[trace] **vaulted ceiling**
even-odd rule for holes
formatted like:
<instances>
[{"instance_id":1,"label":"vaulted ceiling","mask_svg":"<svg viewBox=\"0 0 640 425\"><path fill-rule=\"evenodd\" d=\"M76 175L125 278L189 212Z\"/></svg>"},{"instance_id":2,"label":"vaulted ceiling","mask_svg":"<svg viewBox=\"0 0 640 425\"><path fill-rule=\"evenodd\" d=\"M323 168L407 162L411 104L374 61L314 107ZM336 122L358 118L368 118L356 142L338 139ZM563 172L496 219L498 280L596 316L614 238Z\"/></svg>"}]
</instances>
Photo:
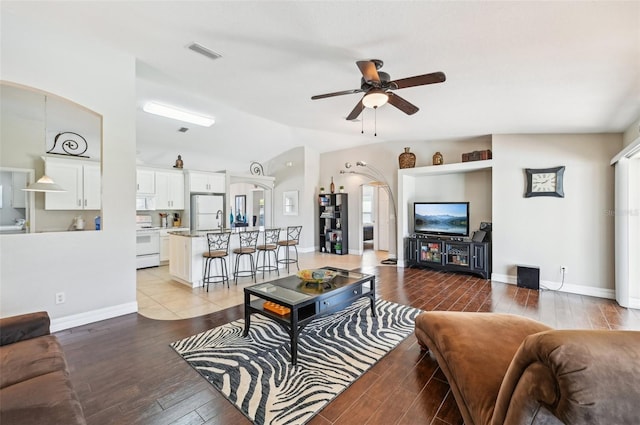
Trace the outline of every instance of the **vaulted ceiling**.
<instances>
[{"instance_id":1,"label":"vaulted ceiling","mask_svg":"<svg viewBox=\"0 0 640 425\"><path fill-rule=\"evenodd\" d=\"M2 12L24 16L58 31L92 39L135 56L137 62L138 150L143 154L181 145L186 150L218 155L233 160L248 159L264 160L293 147L305 144L321 152L382 141L414 141L506 133L560 133L623 132L640 114L640 1L550 2L326 1L312 2L275 1L39 2L2 2ZM390 105L367 111L355 121L344 120L363 95L353 94L312 101L311 95L359 88L361 74L354 62L374 58L384 60L383 70L395 79L438 71L446 73L445 83L403 89L395 92L421 109L410 117ZM190 126L187 134L176 131L184 124L141 112L144 101L155 100L216 117L216 124L209 128ZM195 41L222 55L214 61L185 48Z\"/></svg>"}]
</instances>

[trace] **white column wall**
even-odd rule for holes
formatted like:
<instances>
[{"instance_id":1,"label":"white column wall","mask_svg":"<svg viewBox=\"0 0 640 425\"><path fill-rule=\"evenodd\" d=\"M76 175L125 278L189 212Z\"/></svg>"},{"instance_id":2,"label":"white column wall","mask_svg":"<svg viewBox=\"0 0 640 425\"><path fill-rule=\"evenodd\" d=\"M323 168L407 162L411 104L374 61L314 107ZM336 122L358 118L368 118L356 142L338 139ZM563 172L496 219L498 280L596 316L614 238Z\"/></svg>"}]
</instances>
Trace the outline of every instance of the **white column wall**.
<instances>
[{"instance_id":1,"label":"white column wall","mask_svg":"<svg viewBox=\"0 0 640 425\"><path fill-rule=\"evenodd\" d=\"M3 12L1 19L1 59L0 78L55 94L87 107L103 116L102 171L102 231L48 233L0 236L0 313L2 317L41 310L48 311L52 319L53 331L136 311L135 238L135 58L88 40L65 36L55 30ZM54 304L57 292L65 292L66 303Z\"/></svg>"}]
</instances>

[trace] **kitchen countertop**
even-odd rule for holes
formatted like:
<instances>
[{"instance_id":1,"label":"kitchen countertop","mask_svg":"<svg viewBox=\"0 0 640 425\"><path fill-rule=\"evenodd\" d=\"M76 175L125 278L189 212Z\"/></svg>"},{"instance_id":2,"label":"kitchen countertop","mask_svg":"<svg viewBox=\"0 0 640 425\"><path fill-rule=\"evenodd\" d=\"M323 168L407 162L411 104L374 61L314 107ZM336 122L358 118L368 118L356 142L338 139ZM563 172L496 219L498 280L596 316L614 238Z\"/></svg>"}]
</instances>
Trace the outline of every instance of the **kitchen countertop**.
<instances>
[{"instance_id":1,"label":"kitchen countertop","mask_svg":"<svg viewBox=\"0 0 640 425\"><path fill-rule=\"evenodd\" d=\"M192 238L201 237L206 237L207 233L211 233L230 232L233 234L235 234L247 231L254 230L264 231L265 227L241 227L239 228L234 228L214 229L205 231L197 230L199 231L191 230L173 231L169 231L168 234L173 235Z\"/></svg>"}]
</instances>

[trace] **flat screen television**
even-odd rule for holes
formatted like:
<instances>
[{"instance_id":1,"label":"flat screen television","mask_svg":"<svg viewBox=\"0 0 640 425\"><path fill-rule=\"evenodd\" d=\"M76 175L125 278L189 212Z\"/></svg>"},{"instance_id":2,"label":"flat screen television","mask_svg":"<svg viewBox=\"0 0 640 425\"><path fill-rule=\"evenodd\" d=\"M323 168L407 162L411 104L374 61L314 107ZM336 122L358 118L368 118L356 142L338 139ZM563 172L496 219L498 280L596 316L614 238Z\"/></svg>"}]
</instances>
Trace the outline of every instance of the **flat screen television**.
<instances>
[{"instance_id":1,"label":"flat screen television","mask_svg":"<svg viewBox=\"0 0 640 425\"><path fill-rule=\"evenodd\" d=\"M469 202L414 202L414 229L415 233L443 236L461 237L465 237L469 235Z\"/></svg>"}]
</instances>

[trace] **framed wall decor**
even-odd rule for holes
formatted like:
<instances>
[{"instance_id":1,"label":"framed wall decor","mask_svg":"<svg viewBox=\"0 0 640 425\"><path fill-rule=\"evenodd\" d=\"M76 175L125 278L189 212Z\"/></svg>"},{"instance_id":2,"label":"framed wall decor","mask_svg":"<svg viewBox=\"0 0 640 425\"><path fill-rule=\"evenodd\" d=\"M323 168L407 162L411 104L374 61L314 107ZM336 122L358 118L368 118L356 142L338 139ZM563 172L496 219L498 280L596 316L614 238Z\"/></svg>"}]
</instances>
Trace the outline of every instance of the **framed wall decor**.
<instances>
[{"instance_id":1,"label":"framed wall decor","mask_svg":"<svg viewBox=\"0 0 640 425\"><path fill-rule=\"evenodd\" d=\"M298 216L298 191L285 191L283 194L283 215L287 215Z\"/></svg>"},{"instance_id":2,"label":"framed wall decor","mask_svg":"<svg viewBox=\"0 0 640 425\"><path fill-rule=\"evenodd\" d=\"M527 198L532 197L544 196L564 198L563 181L563 175L565 170L565 166L560 166L558 167L539 169L534 169L526 168L526 191L524 196Z\"/></svg>"}]
</instances>

